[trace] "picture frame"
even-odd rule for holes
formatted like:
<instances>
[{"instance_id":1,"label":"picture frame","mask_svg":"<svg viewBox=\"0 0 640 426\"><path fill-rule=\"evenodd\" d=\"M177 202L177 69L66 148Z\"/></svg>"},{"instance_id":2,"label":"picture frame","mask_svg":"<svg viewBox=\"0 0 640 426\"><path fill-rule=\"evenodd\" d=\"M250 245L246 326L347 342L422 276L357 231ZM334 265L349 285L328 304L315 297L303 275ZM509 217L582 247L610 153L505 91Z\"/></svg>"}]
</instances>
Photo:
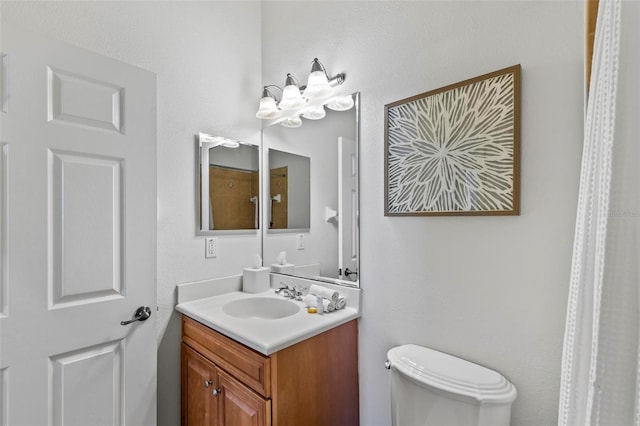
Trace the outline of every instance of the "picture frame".
<instances>
[{"instance_id":1,"label":"picture frame","mask_svg":"<svg viewBox=\"0 0 640 426\"><path fill-rule=\"evenodd\" d=\"M385 105L385 216L513 215L520 215L520 66L519 64Z\"/></svg>"}]
</instances>

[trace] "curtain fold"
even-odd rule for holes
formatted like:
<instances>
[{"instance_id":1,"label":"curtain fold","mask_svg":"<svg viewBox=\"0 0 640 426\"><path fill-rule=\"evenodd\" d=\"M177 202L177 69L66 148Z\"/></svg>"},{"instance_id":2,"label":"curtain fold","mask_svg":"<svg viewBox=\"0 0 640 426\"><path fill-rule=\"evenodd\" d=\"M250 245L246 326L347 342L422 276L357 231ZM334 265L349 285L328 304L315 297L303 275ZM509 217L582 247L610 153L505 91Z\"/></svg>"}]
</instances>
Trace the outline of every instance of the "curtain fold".
<instances>
[{"instance_id":1,"label":"curtain fold","mask_svg":"<svg viewBox=\"0 0 640 426\"><path fill-rule=\"evenodd\" d=\"M565 426L573 425L640 426L640 366L639 362L640 302L640 66L640 3L635 1L601 0L599 6L594 55L586 118L583 156L563 354L558 424Z\"/></svg>"}]
</instances>

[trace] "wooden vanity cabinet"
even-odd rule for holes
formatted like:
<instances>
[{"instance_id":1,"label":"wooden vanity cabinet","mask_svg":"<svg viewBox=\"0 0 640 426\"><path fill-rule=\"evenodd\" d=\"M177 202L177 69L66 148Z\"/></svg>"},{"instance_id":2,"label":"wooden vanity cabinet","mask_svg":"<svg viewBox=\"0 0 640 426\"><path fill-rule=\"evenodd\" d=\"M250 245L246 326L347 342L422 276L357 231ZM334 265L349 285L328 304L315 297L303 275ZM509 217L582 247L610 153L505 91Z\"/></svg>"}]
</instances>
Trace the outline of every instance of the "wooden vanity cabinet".
<instances>
[{"instance_id":1,"label":"wooden vanity cabinet","mask_svg":"<svg viewBox=\"0 0 640 426\"><path fill-rule=\"evenodd\" d=\"M212 390L217 386L215 365L203 357L183 343L181 346L181 370L182 391L181 395L182 415L182 424L201 425L214 425L216 411L215 406L217 400L212 397Z\"/></svg>"},{"instance_id":2,"label":"wooden vanity cabinet","mask_svg":"<svg viewBox=\"0 0 640 426\"><path fill-rule=\"evenodd\" d=\"M354 320L277 352L269 356L257 352L183 315L183 340L181 351L181 420L182 426L210 425L223 426L250 425L254 426L317 425L355 426L359 424L357 357L357 321Z\"/></svg>"},{"instance_id":3,"label":"wooden vanity cabinet","mask_svg":"<svg viewBox=\"0 0 640 426\"><path fill-rule=\"evenodd\" d=\"M182 425L252 425L259 426L272 424L267 420L270 416L270 400L261 397L250 390L243 384L227 374L211 362L183 343L182 348L182 374L183 378L182 407Z\"/></svg>"}]
</instances>

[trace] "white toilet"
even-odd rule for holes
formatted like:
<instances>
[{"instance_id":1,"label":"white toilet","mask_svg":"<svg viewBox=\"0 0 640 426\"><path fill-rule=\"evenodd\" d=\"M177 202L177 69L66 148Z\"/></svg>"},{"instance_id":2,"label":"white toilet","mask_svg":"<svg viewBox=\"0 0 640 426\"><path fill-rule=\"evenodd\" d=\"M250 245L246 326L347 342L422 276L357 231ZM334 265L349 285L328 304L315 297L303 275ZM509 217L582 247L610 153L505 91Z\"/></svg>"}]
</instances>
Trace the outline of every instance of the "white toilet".
<instances>
[{"instance_id":1,"label":"white toilet","mask_svg":"<svg viewBox=\"0 0 640 426\"><path fill-rule=\"evenodd\" d=\"M411 344L393 348L388 351L386 367L391 370L391 393L392 421L394 426L506 426L510 424L511 405L517 395L515 387L503 376L495 371L448 354Z\"/></svg>"}]
</instances>

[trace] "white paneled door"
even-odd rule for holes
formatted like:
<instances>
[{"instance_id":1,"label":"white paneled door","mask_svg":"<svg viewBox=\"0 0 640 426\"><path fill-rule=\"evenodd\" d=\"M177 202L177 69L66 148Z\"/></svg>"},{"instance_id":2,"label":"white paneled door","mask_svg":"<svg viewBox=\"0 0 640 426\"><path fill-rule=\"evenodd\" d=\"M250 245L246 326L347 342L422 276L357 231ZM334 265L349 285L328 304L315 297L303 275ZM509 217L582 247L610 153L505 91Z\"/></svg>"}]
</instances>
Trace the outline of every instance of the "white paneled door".
<instances>
[{"instance_id":1,"label":"white paneled door","mask_svg":"<svg viewBox=\"0 0 640 426\"><path fill-rule=\"evenodd\" d=\"M154 74L94 53L5 25L2 29L0 65L0 252L0 426L77 425L156 425L156 91ZM148 319L121 326L121 321L132 319L138 307L148 307L144 314Z\"/></svg>"}]
</instances>

